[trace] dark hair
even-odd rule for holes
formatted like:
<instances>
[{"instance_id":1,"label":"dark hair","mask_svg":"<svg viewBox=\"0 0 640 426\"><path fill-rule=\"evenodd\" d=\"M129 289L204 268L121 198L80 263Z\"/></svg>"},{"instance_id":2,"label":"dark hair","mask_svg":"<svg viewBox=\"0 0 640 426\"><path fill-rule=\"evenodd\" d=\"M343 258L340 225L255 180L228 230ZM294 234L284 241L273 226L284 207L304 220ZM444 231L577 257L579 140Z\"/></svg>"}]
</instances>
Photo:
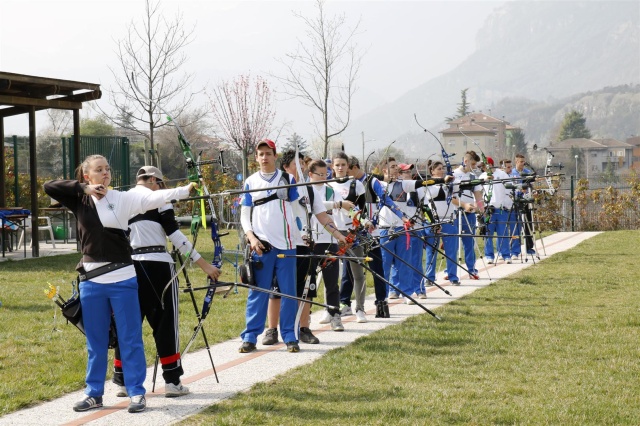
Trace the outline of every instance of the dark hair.
<instances>
[{"instance_id":1,"label":"dark hair","mask_svg":"<svg viewBox=\"0 0 640 426\"><path fill-rule=\"evenodd\" d=\"M359 159L355 156L350 156L348 162L348 164L349 168L353 168L356 167L360 168L360 166Z\"/></svg>"},{"instance_id":2,"label":"dark hair","mask_svg":"<svg viewBox=\"0 0 640 426\"><path fill-rule=\"evenodd\" d=\"M519 153L518 152L515 156L515 158L523 158L524 160L525 156L523 154Z\"/></svg>"},{"instance_id":3,"label":"dark hair","mask_svg":"<svg viewBox=\"0 0 640 426\"><path fill-rule=\"evenodd\" d=\"M284 169L285 166L290 166L291 162L295 161L295 157L296 151L294 150L287 150L281 154L281 169ZM304 157L301 153L298 153L298 157L303 161Z\"/></svg>"},{"instance_id":4,"label":"dark hair","mask_svg":"<svg viewBox=\"0 0 640 426\"><path fill-rule=\"evenodd\" d=\"M440 165L444 165L442 161L437 161L431 162L430 160L429 169L430 175L434 169Z\"/></svg>"},{"instance_id":5,"label":"dark hair","mask_svg":"<svg viewBox=\"0 0 640 426\"><path fill-rule=\"evenodd\" d=\"M465 153L465 157L467 157L471 160L478 162L480 161L480 157L475 151L471 150Z\"/></svg>"},{"instance_id":6,"label":"dark hair","mask_svg":"<svg viewBox=\"0 0 640 426\"><path fill-rule=\"evenodd\" d=\"M313 160L308 166L308 170L311 172L316 172L314 171L318 168L325 168L328 166L327 165L323 160L319 159L317 160Z\"/></svg>"},{"instance_id":7,"label":"dark hair","mask_svg":"<svg viewBox=\"0 0 640 426\"><path fill-rule=\"evenodd\" d=\"M507 164L511 164L512 162L512 160L510 159L503 159L502 161L501 159L500 165L501 163L501 167L503 167Z\"/></svg>"},{"instance_id":8,"label":"dark hair","mask_svg":"<svg viewBox=\"0 0 640 426\"><path fill-rule=\"evenodd\" d=\"M384 158L381 164L383 168L386 168L389 162L394 161L396 161L397 160L393 157L388 157Z\"/></svg>"},{"instance_id":9,"label":"dark hair","mask_svg":"<svg viewBox=\"0 0 640 426\"><path fill-rule=\"evenodd\" d=\"M334 154L332 160L338 159L342 159L346 161L349 165L349 158L346 153L342 152L336 152L338 153Z\"/></svg>"}]
</instances>

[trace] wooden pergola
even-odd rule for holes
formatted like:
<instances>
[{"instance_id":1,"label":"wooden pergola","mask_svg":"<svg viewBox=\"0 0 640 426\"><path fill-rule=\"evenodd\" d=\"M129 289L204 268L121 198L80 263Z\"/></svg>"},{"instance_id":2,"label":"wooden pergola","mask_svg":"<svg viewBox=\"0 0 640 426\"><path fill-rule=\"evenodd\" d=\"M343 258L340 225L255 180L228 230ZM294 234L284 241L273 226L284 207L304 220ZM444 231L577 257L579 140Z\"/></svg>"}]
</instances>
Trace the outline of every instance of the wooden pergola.
<instances>
[{"instance_id":1,"label":"wooden pergola","mask_svg":"<svg viewBox=\"0 0 640 426\"><path fill-rule=\"evenodd\" d=\"M96 84L10 73L0 71L0 138L2 150L0 157L0 208L6 207L5 190L4 118L22 114L28 114L29 132L29 155L31 199L32 229L37 230L38 205L37 198L36 126L35 111L47 109L64 109L73 111L73 149L75 162L74 169L80 163L80 119L79 112L84 102L100 99L101 95L100 85ZM39 257L39 245L38 232L32 232L32 257Z\"/></svg>"}]
</instances>

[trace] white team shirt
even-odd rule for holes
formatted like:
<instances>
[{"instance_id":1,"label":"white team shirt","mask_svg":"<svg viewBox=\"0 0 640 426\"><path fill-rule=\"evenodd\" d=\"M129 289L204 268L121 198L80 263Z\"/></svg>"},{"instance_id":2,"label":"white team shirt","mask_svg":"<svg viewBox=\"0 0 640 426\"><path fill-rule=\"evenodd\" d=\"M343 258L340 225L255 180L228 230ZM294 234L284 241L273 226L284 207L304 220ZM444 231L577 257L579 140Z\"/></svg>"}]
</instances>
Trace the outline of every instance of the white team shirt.
<instances>
[{"instance_id":1,"label":"white team shirt","mask_svg":"<svg viewBox=\"0 0 640 426\"><path fill-rule=\"evenodd\" d=\"M502 208L510 210L513 204L513 201L509 195L509 191L505 187L503 182L497 182L492 184L493 186L490 200L488 204L498 209ZM504 171L500 169L493 170L493 179L496 180L508 179L510 176ZM486 178L486 173L482 173L484 174L479 177L482 179Z\"/></svg>"},{"instance_id":2,"label":"white team shirt","mask_svg":"<svg viewBox=\"0 0 640 426\"><path fill-rule=\"evenodd\" d=\"M337 228L341 231L347 231L349 227L352 223L352 219L347 210L338 208L333 210L333 217ZM334 182L328 183L334 191L334 201L339 202L347 199L350 189L351 183L355 180L350 180L344 183ZM357 196L364 196L365 189L363 183L356 179L355 182L355 191Z\"/></svg>"},{"instance_id":3,"label":"white team shirt","mask_svg":"<svg viewBox=\"0 0 640 426\"><path fill-rule=\"evenodd\" d=\"M260 191L244 194L241 202L243 212L247 209L252 209L250 220L246 221L243 214L242 224L244 232L253 231L257 238L268 242L277 249L286 250L295 249L297 239L299 235L293 211L292 202L298 200L299 194L296 187L287 188L278 190L268 189L272 187L279 186L283 183L291 184L296 182L291 176L288 182L284 182L282 171L276 170L274 174L270 176L264 175L260 172L254 173L245 180L244 189L264 189ZM279 198L258 206L254 206L254 201L266 198L275 192L279 193Z\"/></svg>"},{"instance_id":4,"label":"white team shirt","mask_svg":"<svg viewBox=\"0 0 640 426\"><path fill-rule=\"evenodd\" d=\"M144 192L131 191L125 192L110 190L102 199L92 196L100 221L104 227L122 229L124 233L128 228L128 221L130 217L164 206L168 202L173 199L180 199L189 197L189 186L179 187L178 188ZM133 265L90 279L96 283L111 283L121 281L135 277L135 269ZM87 272L94 270L110 262L87 262L82 265Z\"/></svg>"},{"instance_id":5,"label":"white team shirt","mask_svg":"<svg viewBox=\"0 0 640 426\"><path fill-rule=\"evenodd\" d=\"M148 247L153 246L166 246L166 241L167 237L161 224L157 222L148 220L142 220L130 224L130 241L132 248ZM189 253L191 261L197 261L201 256L193 247L191 243L181 231L177 230L168 236L173 245L178 248L183 256ZM154 253L136 254L132 255L133 260L140 261L156 261L174 263L173 259L169 253L166 252L162 253ZM143 185L137 185L128 192L153 192L151 189ZM160 213L169 210L173 210L173 206L170 202L157 209Z\"/></svg>"}]
</instances>

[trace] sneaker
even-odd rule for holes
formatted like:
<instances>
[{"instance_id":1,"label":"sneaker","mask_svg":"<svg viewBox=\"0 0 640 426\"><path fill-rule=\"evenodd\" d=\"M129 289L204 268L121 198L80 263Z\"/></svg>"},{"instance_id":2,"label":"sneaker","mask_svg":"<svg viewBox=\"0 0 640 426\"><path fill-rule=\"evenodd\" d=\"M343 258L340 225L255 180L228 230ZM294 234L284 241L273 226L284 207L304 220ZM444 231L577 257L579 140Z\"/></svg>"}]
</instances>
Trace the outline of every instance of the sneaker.
<instances>
[{"instance_id":1,"label":"sneaker","mask_svg":"<svg viewBox=\"0 0 640 426\"><path fill-rule=\"evenodd\" d=\"M341 304L341 316L349 316L353 315L353 310L352 312L351 306L345 304Z\"/></svg>"},{"instance_id":2,"label":"sneaker","mask_svg":"<svg viewBox=\"0 0 640 426\"><path fill-rule=\"evenodd\" d=\"M486 263L490 264L494 264L496 260L495 259L493 256L487 256L488 258L488 262Z\"/></svg>"},{"instance_id":3,"label":"sneaker","mask_svg":"<svg viewBox=\"0 0 640 426\"><path fill-rule=\"evenodd\" d=\"M456 280L455 281L451 281L451 284L455 286L459 286L460 284L460 282Z\"/></svg>"},{"instance_id":4,"label":"sneaker","mask_svg":"<svg viewBox=\"0 0 640 426\"><path fill-rule=\"evenodd\" d=\"M248 342L243 342L241 346L238 351L240 352L238 353L249 353L256 350L256 346L254 343Z\"/></svg>"},{"instance_id":5,"label":"sneaker","mask_svg":"<svg viewBox=\"0 0 640 426\"><path fill-rule=\"evenodd\" d=\"M278 332L277 328L268 328L265 332L262 342L263 345L273 345L277 343L278 343Z\"/></svg>"},{"instance_id":6,"label":"sneaker","mask_svg":"<svg viewBox=\"0 0 640 426\"><path fill-rule=\"evenodd\" d=\"M480 277L479 276L477 273L474 273L470 274L470 279L477 280L479 280Z\"/></svg>"},{"instance_id":7,"label":"sneaker","mask_svg":"<svg viewBox=\"0 0 640 426\"><path fill-rule=\"evenodd\" d=\"M512 260L518 260L519 256L520 255L515 255L515 254L511 256Z\"/></svg>"},{"instance_id":8,"label":"sneaker","mask_svg":"<svg viewBox=\"0 0 640 426\"><path fill-rule=\"evenodd\" d=\"M427 297L426 293L420 293L419 295L418 293L418 298L421 299L427 299Z\"/></svg>"},{"instance_id":9,"label":"sneaker","mask_svg":"<svg viewBox=\"0 0 640 426\"><path fill-rule=\"evenodd\" d=\"M536 255L536 251L533 249L528 249L527 252L528 255Z\"/></svg>"},{"instance_id":10,"label":"sneaker","mask_svg":"<svg viewBox=\"0 0 640 426\"><path fill-rule=\"evenodd\" d=\"M331 330L339 332L344 331L344 327L341 318L340 314L335 314L331 319Z\"/></svg>"},{"instance_id":11,"label":"sneaker","mask_svg":"<svg viewBox=\"0 0 640 426\"><path fill-rule=\"evenodd\" d=\"M404 303L408 305L415 305L415 302L412 300L408 298L405 298ZM415 299L419 296L415 293L414 292L411 296L411 298Z\"/></svg>"},{"instance_id":12,"label":"sneaker","mask_svg":"<svg viewBox=\"0 0 640 426\"><path fill-rule=\"evenodd\" d=\"M365 312L361 310L357 310L356 313L356 322L359 323L366 323L367 321L366 317Z\"/></svg>"},{"instance_id":13,"label":"sneaker","mask_svg":"<svg viewBox=\"0 0 640 426\"><path fill-rule=\"evenodd\" d=\"M329 324L331 321L333 317L332 316L327 310L325 310L322 315L319 321L320 324Z\"/></svg>"},{"instance_id":14,"label":"sneaker","mask_svg":"<svg viewBox=\"0 0 640 426\"><path fill-rule=\"evenodd\" d=\"M305 327L301 327L300 330L299 337L301 342L309 344L316 344L320 343L319 339L315 336L313 334L309 328Z\"/></svg>"},{"instance_id":15,"label":"sneaker","mask_svg":"<svg viewBox=\"0 0 640 426\"><path fill-rule=\"evenodd\" d=\"M447 276L446 274L444 277L444 280L448 280L449 278L448 274Z\"/></svg>"},{"instance_id":16,"label":"sneaker","mask_svg":"<svg viewBox=\"0 0 640 426\"><path fill-rule=\"evenodd\" d=\"M392 292L389 292L389 297L387 298L392 299L398 299L399 297L398 293L394 291L390 291Z\"/></svg>"},{"instance_id":17,"label":"sneaker","mask_svg":"<svg viewBox=\"0 0 640 426\"><path fill-rule=\"evenodd\" d=\"M166 383L165 388L165 397L177 397L189 394L190 393L189 388L185 386L179 382L177 385L172 383Z\"/></svg>"},{"instance_id":18,"label":"sneaker","mask_svg":"<svg viewBox=\"0 0 640 426\"><path fill-rule=\"evenodd\" d=\"M127 391L125 386L122 386L118 385L117 388L116 396L119 397L126 397L128 396Z\"/></svg>"},{"instance_id":19,"label":"sneaker","mask_svg":"<svg viewBox=\"0 0 640 426\"><path fill-rule=\"evenodd\" d=\"M103 400L102 396L98 397L85 396L84 399L74 404L73 410L77 412L81 412L96 408L99 408L103 406Z\"/></svg>"},{"instance_id":20,"label":"sneaker","mask_svg":"<svg viewBox=\"0 0 640 426\"><path fill-rule=\"evenodd\" d=\"M288 342L286 343L287 351L291 353L295 353L300 351L300 348L297 342L293 341L292 342Z\"/></svg>"},{"instance_id":21,"label":"sneaker","mask_svg":"<svg viewBox=\"0 0 640 426\"><path fill-rule=\"evenodd\" d=\"M508 264L512 264L512 260L511 258L507 258L506 263Z\"/></svg>"},{"instance_id":22,"label":"sneaker","mask_svg":"<svg viewBox=\"0 0 640 426\"><path fill-rule=\"evenodd\" d=\"M128 412L130 413L141 412L145 410L146 406L146 400L144 395L138 395L132 397L128 408Z\"/></svg>"}]
</instances>

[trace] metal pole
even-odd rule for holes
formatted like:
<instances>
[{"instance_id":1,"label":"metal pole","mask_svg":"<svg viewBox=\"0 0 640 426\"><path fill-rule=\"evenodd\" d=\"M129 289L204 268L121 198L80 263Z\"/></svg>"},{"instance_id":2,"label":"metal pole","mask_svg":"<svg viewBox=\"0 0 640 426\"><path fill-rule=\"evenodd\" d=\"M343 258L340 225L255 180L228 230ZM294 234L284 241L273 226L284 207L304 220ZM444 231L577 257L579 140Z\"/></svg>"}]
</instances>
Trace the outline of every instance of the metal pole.
<instances>
[{"instance_id":1,"label":"metal pole","mask_svg":"<svg viewBox=\"0 0 640 426\"><path fill-rule=\"evenodd\" d=\"M578 178L579 180L578 165L578 160L579 156L577 155L575 155L576 171L575 176L577 181Z\"/></svg>"},{"instance_id":2,"label":"metal pole","mask_svg":"<svg viewBox=\"0 0 640 426\"><path fill-rule=\"evenodd\" d=\"M13 135L14 159L14 206L19 206L20 203L18 187L19 189L19 183L18 179L19 175L18 162L18 151L17 136Z\"/></svg>"},{"instance_id":3,"label":"metal pole","mask_svg":"<svg viewBox=\"0 0 640 426\"><path fill-rule=\"evenodd\" d=\"M571 176L570 186L571 208L571 231L575 233L575 203L574 199L575 181L575 176Z\"/></svg>"}]
</instances>

